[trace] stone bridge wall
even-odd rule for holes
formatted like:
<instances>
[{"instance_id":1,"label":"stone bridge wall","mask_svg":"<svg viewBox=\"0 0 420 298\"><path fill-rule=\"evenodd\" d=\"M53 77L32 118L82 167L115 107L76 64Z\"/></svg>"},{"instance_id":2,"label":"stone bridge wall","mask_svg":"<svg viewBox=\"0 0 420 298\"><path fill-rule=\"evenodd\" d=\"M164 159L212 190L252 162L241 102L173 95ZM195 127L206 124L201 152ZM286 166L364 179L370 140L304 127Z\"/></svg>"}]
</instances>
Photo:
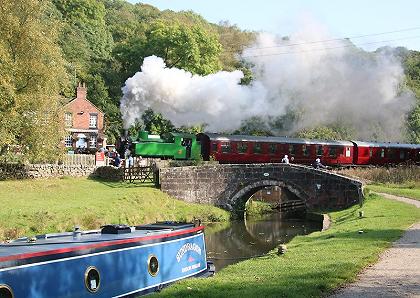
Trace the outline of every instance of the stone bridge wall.
<instances>
[{"instance_id":1,"label":"stone bridge wall","mask_svg":"<svg viewBox=\"0 0 420 298\"><path fill-rule=\"evenodd\" d=\"M190 202L215 205L234 212L243 212L246 202L252 194L266 186L276 185L281 187L285 187L306 203L307 209L328 208L344 208L360 202L363 198L361 182L329 172L298 165L274 164L251 164L249 165L211 165L195 167L167 168L160 169L160 182L162 190L172 196L185 201Z\"/></svg>"}]
</instances>

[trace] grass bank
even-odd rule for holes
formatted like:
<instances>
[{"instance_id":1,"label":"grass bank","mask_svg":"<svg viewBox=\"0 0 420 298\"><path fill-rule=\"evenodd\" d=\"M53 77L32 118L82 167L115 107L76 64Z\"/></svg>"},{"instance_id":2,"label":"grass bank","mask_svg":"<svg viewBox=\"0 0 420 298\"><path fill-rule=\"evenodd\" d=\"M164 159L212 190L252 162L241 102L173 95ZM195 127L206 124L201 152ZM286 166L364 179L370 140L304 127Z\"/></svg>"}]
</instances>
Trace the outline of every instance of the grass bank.
<instances>
[{"instance_id":1,"label":"grass bank","mask_svg":"<svg viewBox=\"0 0 420 298\"><path fill-rule=\"evenodd\" d=\"M359 205L343 211L331 213L332 221L332 226L329 230L295 238L288 245L288 252L284 255L278 256L273 252L262 258L248 260L228 267L217 273L215 277L207 279L195 279L185 280L155 295L163 297L318 297L326 295L339 286L354 280L359 270L378 260L378 255L400 236L411 224L420 220L420 211L412 206L402 203L385 199L370 193L362 209L365 217L358 219Z\"/></svg>"},{"instance_id":2,"label":"grass bank","mask_svg":"<svg viewBox=\"0 0 420 298\"><path fill-rule=\"evenodd\" d=\"M411 198L416 200L420 200L420 182L415 183L395 184L374 184L367 186L367 189L377 192L387 193L391 194L408 198Z\"/></svg>"},{"instance_id":3,"label":"grass bank","mask_svg":"<svg viewBox=\"0 0 420 298\"><path fill-rule=\"evenodd\" d=\"M245 207L246 209L247 216L260 216L273 212L272 205L269 203L252 199L247 202Z\"/></svg>"},{"instance_id":4,"label":"grass bank","mask_svg":"<svg viewBox=\"0 0 420 298\"><path fill-rule=\"evenodd\" d=\"M84 229L98 229L102 224L111 223L138 224L152 222L160 220L190 221L193 217L200 218L204 221L226 221L229 217L228 213L220 209L210 206L194 204L190 204L171 198L157 189L147 184L138 185L119 182L104 182L81 178L64 178L62 179L0 181L0 240L15 238L19 236L51 232L66 231L72 230L74 225L79 225Z\"/></svg>"}]
</instances>

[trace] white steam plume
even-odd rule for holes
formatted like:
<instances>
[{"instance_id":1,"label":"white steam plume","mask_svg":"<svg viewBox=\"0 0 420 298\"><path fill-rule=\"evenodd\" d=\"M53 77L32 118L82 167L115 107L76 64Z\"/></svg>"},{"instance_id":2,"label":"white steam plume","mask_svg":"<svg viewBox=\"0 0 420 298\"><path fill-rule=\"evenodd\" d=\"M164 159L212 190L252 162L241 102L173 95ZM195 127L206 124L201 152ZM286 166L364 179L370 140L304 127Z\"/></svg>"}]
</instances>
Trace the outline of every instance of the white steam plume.
<instances>
[{"instance_id":1,"label":"white steam plume","mask_svg":"<svg viewBox=\"0 0 420 298\"><path fill-rule=\"evenodd\" d=\"M255 45L243 52L242 58L253 65L254 80L251 86L238 85L243 75L241 71L223 72L205 76L200 76L175 68L166 68L162 59L154 56L145 58L141 71L126 81L126 85L122 88L124 96L121 101L121 109L125 127L129 127L149 107L162 114L176 125L190 125L207 122L209 131L232 130L238 128L242 120L255 116L283 116L288 107L297 108L302 114L302 118L294 129L333 123L337 121L347 124L356 130L360 139L372 138L372 127L382 126L383 140L402 140L401 128L404 118L414 102L414 98L411 93L401 91L399 87L405 78L400 60L390 51L382 51L370 53L357 49L347 41L336 41L329 43L310 43L310 41L332 39L323 28L312 23L304 26L305 29L290 36L287 40L265 33L259 35Z\"/></svg>"}]
</instances>

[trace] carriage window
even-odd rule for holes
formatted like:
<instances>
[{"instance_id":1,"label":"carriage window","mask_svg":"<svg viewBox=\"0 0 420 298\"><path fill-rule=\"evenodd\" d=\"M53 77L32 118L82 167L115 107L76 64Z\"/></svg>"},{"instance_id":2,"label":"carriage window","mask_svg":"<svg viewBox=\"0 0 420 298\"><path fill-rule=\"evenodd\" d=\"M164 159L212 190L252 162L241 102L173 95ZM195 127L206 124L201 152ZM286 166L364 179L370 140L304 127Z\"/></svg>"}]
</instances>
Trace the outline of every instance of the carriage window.
<instances>
[{"instance_id":1,"label":"carriage window","mask_svg":"<svg viewBox=\"0 0 420 298\"><path fill-rule=\"evenodd\" d=\"M291 155L295 154L296 150L295 145L289 145L289 152Z\"/></svg>"},{"instance_id":2,"label":"carriage window","mask_svg":"<svg viewBox=\"0 0 420 298\"><path fill-rule=\"evenodd\" d=\"M372 157L373 155L373 150L371 147L369 150L369 157Z\"/></svg>"},{"instance_id":3,"label":"carriage window","mask_svg":"<svg viewBox=\"0 0 420 298\"><path fill-rule=\"evenodd\" d=\"M275 154L277 153L277 145L275 144L271 144L273 143L269 144L269 153L274 155Z\"/></svg>"},{"instance_id":4,"label":"carriage window","mask_svg":"<svg viewBox=\"0 0 420 298\"><path fill-rule=\"evenodd\" d=\"M380 153L380 157L383 158L385 157L385 149L381 149Z\"/></svg>"},{"instance_id":5,"label":"carriage window","mask_svg":"<svg viewBox=\"0 0 420 298\"><path fill-rule=\"evenodd\" d=\"M323 154L323 146L321 145L317 145L316 148L317 156L322 156Z\"/></svg>"},{"instance_id":6,"label":"carriage window","mask_svg":"<svg viewBox=\"0 0 420 298\"><path fill-rule=\"evenodd\" d=\"M237 149L239 153L246 153L248 149L248 144L243 142L239 142L237 145Z\"/></svg>"},{"instance_id":7,"label":"carriage window","mask_svg":"<svg viewBox=\"0 0 420 298\"><path fill-rule=\"evenodd\" d=\"M337 153L337 148L333 147L330 147L329 150L329 156L331 157L335 157Z\"/></svg>"},{"instance_id":8,"label":"carriage window","mask_svg":"<svg viewBox=\"0 0 420 298\"><path fill-rule=\"evenodd\" d=\"M404 159L405 157L404 150L400 150L400 155L399 153L400 159Z\"/></svg>"},{"instance_id":9,"label":"carriage window","mask_svg":"<svg viewBox=\"0 0 420 298\"><path fill-rule=\"evenodd\" d=\"M212 152L217 152L217 143L216 142L212 142L211 147Z\"/></svg>"},{"instance_id":10,"label":"carriage window","mask_svg":"<svg viewBox=\"0 0 420 298\"><path fill-rule=\"evenodd\" d=\"M228 142L223 142L221 145L221 149L222 153L230 153L231 151L231 144Z\"/></svg>"},{"instance_id":11,"label":"carriage window","mask_svg":"<svg viewBox=\"0 0 420 298\"><path fill-rule=\"evenodd\" d=\"M345 150L345 157L350 157L351 155L351 151L349 147L346 147Z\"/></svg>"},{"instance_id":12,"label":"carriage window","mask_svg":"<svg viewBox=\"0 0 420 298\"><path fill-rule=\"evenodd\" d=\"M397 152L393 149L388 149L388 157L392 159L394 159L396 155L395 153Z\"/></svg>"},{"instance_id":13,"label":"carriage window","mask_svg":"<svg viewBox=\"0 0 420 298\"><path fill-rule=\"evenodd\" d=\"M262 153L262 147L261 143L254 143L253 150L254 153Z\"/></svg>"},{"instance_id":14,"label":"carriage window","mask_svg":"<svg viewBox=\"0 0 420 298\"><path fill-rule=\"evenodd\" d=\"M302 145L302 151L304 156L309 156L309 150L308 146L304 145Z\"/></svg>"}]
</instances>

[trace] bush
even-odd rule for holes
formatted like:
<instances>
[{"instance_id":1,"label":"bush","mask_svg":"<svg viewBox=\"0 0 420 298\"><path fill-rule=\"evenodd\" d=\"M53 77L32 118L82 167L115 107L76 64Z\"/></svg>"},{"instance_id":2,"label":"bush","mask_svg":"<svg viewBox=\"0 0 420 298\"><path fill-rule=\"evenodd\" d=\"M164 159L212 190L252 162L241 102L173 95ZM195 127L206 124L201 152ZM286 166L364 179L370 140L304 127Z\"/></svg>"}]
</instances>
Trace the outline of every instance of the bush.
<instances>
[{"instance_id":1,"label":"bush","mask_svg":"<svg viewBox=\"0 0 420 298\"><path fill-rule=\"evenodd\" d=\"M368 168L356 168L345 170L341 170L340 173L341 174L349 176L358 177L361 179L366 180L377 183L381 183L402 184L412 182L420 181L420 167L416 165L401 165L396 167L388 168L384 167Z\"/></svg>"}]
</instances>

